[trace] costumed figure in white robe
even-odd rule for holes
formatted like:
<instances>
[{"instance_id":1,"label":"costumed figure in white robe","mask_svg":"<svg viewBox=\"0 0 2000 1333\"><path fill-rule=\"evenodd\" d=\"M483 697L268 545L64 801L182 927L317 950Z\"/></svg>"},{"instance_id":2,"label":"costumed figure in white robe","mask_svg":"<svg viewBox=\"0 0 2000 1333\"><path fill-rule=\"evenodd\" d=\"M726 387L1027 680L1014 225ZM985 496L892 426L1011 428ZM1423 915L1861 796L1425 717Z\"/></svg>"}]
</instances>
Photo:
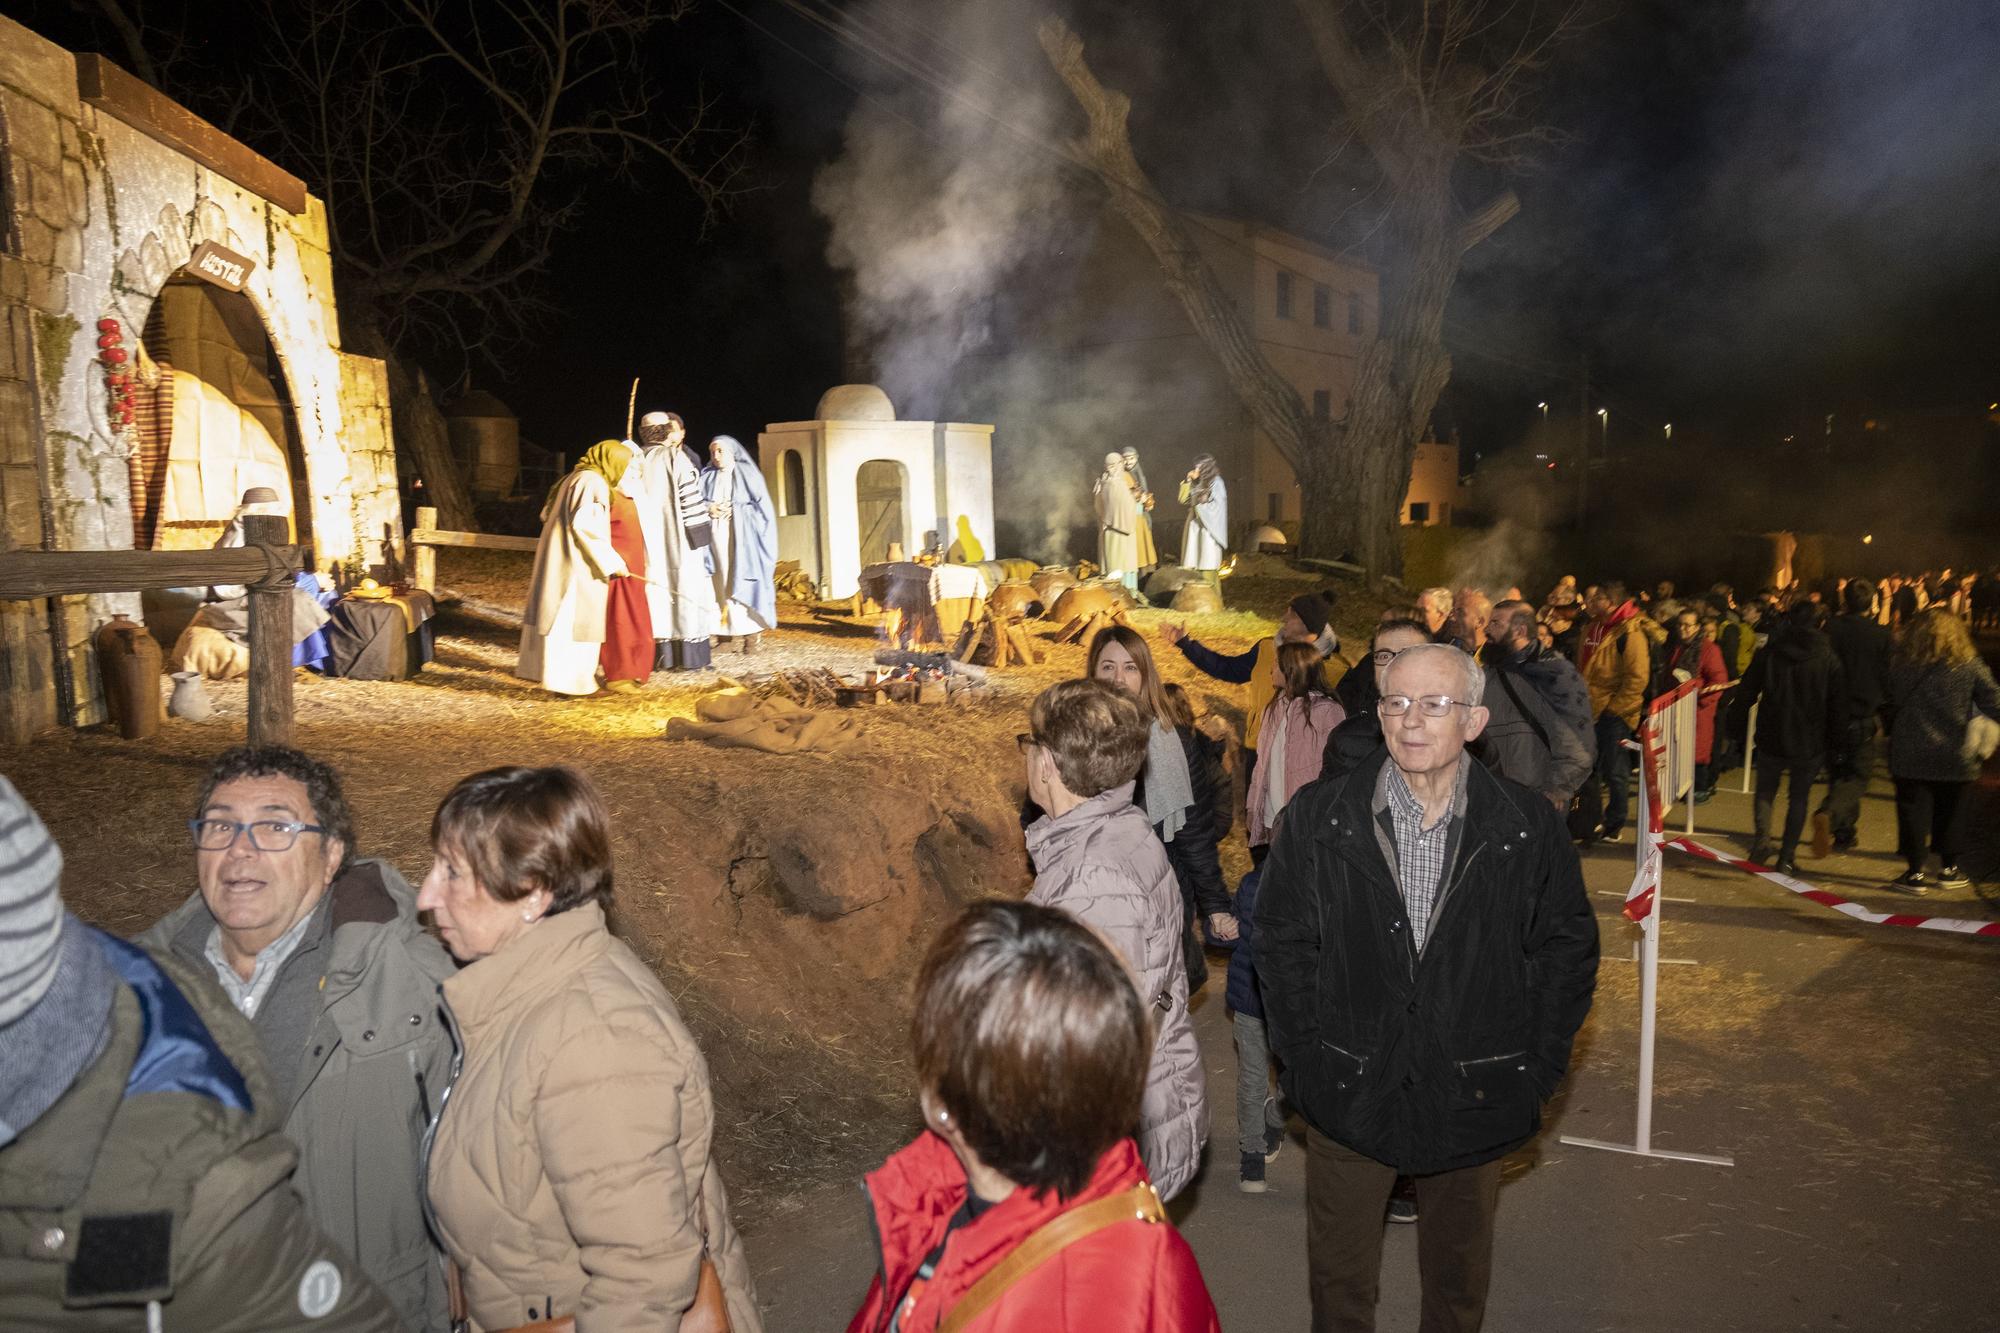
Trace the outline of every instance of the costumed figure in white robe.
<instances>
[{"instance_id":1,"label":"costumed figure in white robe","mask_svg":"<svg viewBox=\"0 0 2000 1333\"><path fill-rule=\"evenodd\" d=\"M597 691L599 661L606 632L606 611L610 580L630 573L610 542L612 490L638 458L636 448L623 442L605 441L593 446L551 491L542 514L544 527L536 553L526 605L516 675L537 682L553 692L587 697Z\"/></svg>"},{"instance_id":2,"label":"costumed figure in white robe","mask_svg":"<svg viewBox=\"0 0 2000 1333\"><path fill-rule=\"evenodd\" d=\"M1180 486L1179 497L1187 512L1181 564L1186 568L1200 572L1213 584L1226 556L1228 512L1226 487L1212 456L1204 454L1198 457Z\"/></svg>"},{"instance_id":3,"label":"costumed figure in white robe","mask_svg":"<svg viewBox=\"0 0 2000 1333\"><path fill-rule=\"evenodd\" d=\"M1136 518L1134 536L1137 543L1136 568L1142 573L1159 565L1159 553L1150 518L1150 514L1155 505L1155 498L1149 486L1136 449L1127 446L1122 452L1128 483L1133 493L1136 507Z\"/></svg>"},{"instance_id":4,"label":"costumed figure in white robe","mask_svg":"<svg viewBox=\"0 0 2000 1333\"><path fill-rule=\"evenodd\" d=\"M1105 456L1104 469L1095 486L1095 500L1099 529L1099 561L1104 577L1122 580L1132 591L1137 589L1137 546L1136 533L1138 509L1135 493L1128 482L1125 461L1121 454L1113 452Z\"/></svg>"},{"instance_id":5,"label":"costumed figure in white robe","mask_svg":"<svg viewBox=\"0 0 2000 1333\"><path fill-rule=\"evenodd\" d=\"M755 652L757 634L776 627L775 590L776 537L774 507L759 465L733 436L717 436L710 444L711 464L702 472L702 486L711 522L715 592L719 608L719 635L742 638L741 652Z\"/></svg>"},{"instance_id":6,"label":"costumed figure in white robe","mask_svg":"<svg viewBox=\"0 0 2000 1333\"><path fill-rule=\"evenodd\" d=\"M659 665L667 670L703 670L711 665L711 637L717 632L718 612L711 561L712 531L697 458L685 445L685 428L677 413L652 411L640 419L639 434L644 450L644 472L651 510L660 514L661 547L655 567L658 582L651 590L654 630L660 644Z\"/></svg>"}]
</instances>

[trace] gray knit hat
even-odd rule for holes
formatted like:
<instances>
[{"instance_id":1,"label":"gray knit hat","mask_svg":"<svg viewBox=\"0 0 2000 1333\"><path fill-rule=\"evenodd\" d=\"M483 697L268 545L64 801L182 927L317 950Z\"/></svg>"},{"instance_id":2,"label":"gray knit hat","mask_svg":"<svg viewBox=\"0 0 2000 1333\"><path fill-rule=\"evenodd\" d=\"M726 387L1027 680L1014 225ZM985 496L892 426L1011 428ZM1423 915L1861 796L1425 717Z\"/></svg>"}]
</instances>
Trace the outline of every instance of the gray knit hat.
<instances>
[{"instance_id":1,"label":"gray knit hat","mask_svg":"<svg viewBox=\"0 0 2000 1333\"><path fill-rule=\"evenodd\" d=\"M59 890L63 856L38 816L6 777L0 777L0 1029L9 1025L33 1007L48 990L56 975L64 910Z\"/></svg>"}]
</instances>

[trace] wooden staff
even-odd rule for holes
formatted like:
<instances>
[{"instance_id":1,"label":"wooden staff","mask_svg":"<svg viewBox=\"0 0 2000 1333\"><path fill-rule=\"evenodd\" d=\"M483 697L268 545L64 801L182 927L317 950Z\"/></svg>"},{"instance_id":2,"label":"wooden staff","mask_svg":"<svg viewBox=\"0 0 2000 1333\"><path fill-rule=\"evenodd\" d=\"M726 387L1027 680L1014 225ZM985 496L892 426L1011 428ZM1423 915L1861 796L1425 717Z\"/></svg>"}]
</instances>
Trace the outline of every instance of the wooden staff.
<instances>
[{"instance_id":1,"label":"wooden staff","mask_svg":"<svg viewBox=\"0 0 2000 1333\"><path fill-rule=\"evenodd\" d=\"M636 404L636 395L640 380L636 376L632 382L628 400L628 407L625 431L623 439L628 440L633 439L634 416Z\"/></svg>"}]
</instances>

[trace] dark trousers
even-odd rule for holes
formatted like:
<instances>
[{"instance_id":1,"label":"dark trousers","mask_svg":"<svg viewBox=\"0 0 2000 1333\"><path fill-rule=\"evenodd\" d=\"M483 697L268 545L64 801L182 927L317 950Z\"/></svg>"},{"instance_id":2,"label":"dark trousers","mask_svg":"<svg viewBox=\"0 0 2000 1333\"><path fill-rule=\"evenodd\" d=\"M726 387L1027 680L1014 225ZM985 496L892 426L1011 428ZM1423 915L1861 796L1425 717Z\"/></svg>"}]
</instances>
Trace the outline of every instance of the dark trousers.
<instances>
[{"instance_id":1,"label":"dark trousers","mask_svg":"<svg viewBox=\"0 0 2000 1333\"><path fill-rule=\"evenodd\" d=\"M1849 724L1844 750L1829 757L1829 789L1819 809L1828 814L1833 834L1840 842L1852 841L1856 835L1861 803L1874 767L1877 748L1875 720L1871 718Z\"/></svg>"},{"instance_id":2,"label":"dark trousers","mask_svg":"<svg viewBox=\"0 0 2000 1333\"><path fill-rule=\"evenodd\" d=\"M1921 870L1925 867L1927 835L1930 849L1936 851L1943 867L1957 866L1960 854L1957 814L1967 782L1942 781L1896 778L1894 782L1899 848L1909 870Z\"/></svg>"},{"instance_id":3,"label":"dark trousers","mask_svg":"<svg viewBox=\"0 0 2000 1333\"><path fill-rule=\"evenodd\" d=\"M1622 743L1635 735L1620 717L1607 712L1597 719L1598 773L1604 784L1605 794L1602 822L1603 832L1608 836L1618 833L1626 823L1628 792L1634 768L1634 752L1626 749Z\"/></svg>"},{"instance_id":4,"label":"dark trousers","mask_svg":"<svg viewBox=\"0 0 2000 1333\"><path fill-rule=\"evenodd\" d=\"M1823 761L1819 756L1797 761L1760 753L1755 756L1755 790L1753 800L1753 846L1761 850L1768 844L1773 807L1781 777L1787 776L1787 809L1778 860L1793 862L1806 819L1810 792Z\"/></svg>"},{"instance_id":5,"label":"dark trousers","mask_svg":"<svg viewBox=\"0 0 2000 1333\"><path fill-rule=\"evenodd\" d=\"M1397 1170L1351 1150L1309 1128L1307 1138L1308 1263L1310 1272L1313 1333L1373 1333L1378 1295L1385 1212ZM1497 1160L1480 1166L1414 1178L1419 1210L1418 1242L1422 1297L1421 1333L1473 1333L1481 1327L1490 1280L1494 1224L1502 1162Z\"/></svg>"}]
</instances>

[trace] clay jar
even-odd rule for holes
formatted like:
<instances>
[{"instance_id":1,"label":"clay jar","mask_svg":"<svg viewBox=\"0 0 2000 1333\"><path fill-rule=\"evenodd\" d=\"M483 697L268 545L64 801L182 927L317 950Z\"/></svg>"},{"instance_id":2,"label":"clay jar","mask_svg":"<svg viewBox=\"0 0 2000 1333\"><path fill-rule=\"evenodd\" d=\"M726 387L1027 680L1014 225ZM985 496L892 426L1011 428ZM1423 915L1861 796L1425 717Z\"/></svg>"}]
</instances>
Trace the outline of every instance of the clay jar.
<instances>
[{"instance_id":1,"label":"clay jar","mask_svg":"<svg viewBox=\"0 0 2000 1333\"><path fill-rule=\"evenodd\" d=\"M159 643L140 625L119 613L98 630L94 640L109 713L124 739L146 739L155 735L161 724L161 679L163 654Z\"/></svg>"},{"instance_id":2,"label":"clay jar","mask_svg":"<svg viewBox=\"0 0 2000 1333\"><path fill-rule=\"evenodd\" d=\"M1039 614L1043 608L1042 599L1030 584L1023 582L1005 582L994 589L987 599L989 610L995 615L1005 618L1024 617Z\"/></svg>"},{"instance_id":3,"label":"clay jar","mask_svg":"<svg viewBox=\"0 0 2000 1333\"><path fill-rule=\"evenodd\" d=\"M173 717L192 722L203 722L213 715L213 706L207 694L201 673L193 671L180 671L172 674L174 686L168 709Z\"/></svg>"}]
</instances>

